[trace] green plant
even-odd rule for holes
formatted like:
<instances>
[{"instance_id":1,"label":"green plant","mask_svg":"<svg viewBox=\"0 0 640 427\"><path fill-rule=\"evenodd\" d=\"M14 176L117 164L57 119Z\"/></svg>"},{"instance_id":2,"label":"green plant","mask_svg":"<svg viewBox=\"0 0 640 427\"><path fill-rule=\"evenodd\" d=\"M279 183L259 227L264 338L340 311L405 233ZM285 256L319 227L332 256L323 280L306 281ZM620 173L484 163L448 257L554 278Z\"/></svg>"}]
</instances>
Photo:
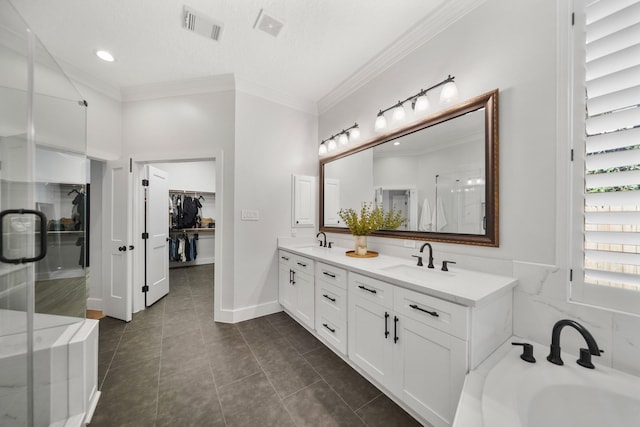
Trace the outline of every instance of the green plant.
<instances>
[{"instance_id":1,"label":"green plant","mask_svg":"<svg viewBox=\"0 0 640 427\"><path fill-rule=\"evenodd\" d=\"M375 231L383 229L391 230L396 229L406 223L407 219L402 216L402 211L393 209L385 213L381 206L373 206L373 202L362 202L361 208L359 212L351 208L345 209L341 209L338 213L353 235L360 236L366 236Z\"/></svg>"}]
</instances>

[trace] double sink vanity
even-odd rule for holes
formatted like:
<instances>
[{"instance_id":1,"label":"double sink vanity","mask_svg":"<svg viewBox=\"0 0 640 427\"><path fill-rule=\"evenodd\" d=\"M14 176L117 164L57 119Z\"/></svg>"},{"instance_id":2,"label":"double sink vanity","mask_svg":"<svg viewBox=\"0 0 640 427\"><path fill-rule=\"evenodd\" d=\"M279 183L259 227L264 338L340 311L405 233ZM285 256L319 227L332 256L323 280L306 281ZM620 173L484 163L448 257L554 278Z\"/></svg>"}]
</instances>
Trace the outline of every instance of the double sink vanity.
<instances>
[{"instance_id":1,"label":"double sink vanity","mask_svg":"<svg viewBox=\"0 0 640 427\"><path fill-rule=\"evenodd\" d=\"M328 248L289 239L279 241L279 302L289 314L353 367L419 420L437 427L451 425L467 371L476 367L512 335L512 290L518 281L513 278L465 270L457 265L449 267L449 271L418 266L414 258L401 258L383 255L373 258L353 258L345 255L346 248Z\"/></svg>"}]
</instances>

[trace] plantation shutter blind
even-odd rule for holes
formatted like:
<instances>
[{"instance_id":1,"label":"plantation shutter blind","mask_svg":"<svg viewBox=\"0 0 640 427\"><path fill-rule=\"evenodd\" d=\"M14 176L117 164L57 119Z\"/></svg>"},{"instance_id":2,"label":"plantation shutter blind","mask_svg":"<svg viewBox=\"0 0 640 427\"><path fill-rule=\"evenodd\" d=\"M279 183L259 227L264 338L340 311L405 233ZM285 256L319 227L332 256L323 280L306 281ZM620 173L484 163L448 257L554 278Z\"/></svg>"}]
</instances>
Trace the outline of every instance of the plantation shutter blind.
<instances>
[{"instance_id":1,"label":"plantation shutter blind","mask_svg":"<svg viewBox=\"0 0 640 427\"><path fill-rule=\"evenodd\" d=\"M584 234L584 283L634 290L640 290L640 48L640 0L601 0L590 4L585 8L586 26L585 64L586 84L586 114Z\"/></svg>"}]
</instances>

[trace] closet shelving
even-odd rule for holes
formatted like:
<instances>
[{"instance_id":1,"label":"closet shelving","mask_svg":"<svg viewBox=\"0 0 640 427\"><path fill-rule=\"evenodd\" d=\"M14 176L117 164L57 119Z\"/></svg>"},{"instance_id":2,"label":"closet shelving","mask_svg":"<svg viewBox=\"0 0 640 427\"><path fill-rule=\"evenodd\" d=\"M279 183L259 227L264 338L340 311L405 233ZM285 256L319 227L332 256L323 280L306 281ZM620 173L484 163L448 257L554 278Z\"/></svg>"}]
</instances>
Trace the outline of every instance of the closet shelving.
<instances>
[{"instance_id":1,"label":"closet shelving","mask_svg":"<svg viewBox=\"0 0 640 427\"><path fill-rule=\"evenodd\" d=\"M202 218L208 217L213 218L215 202L215 192L210 192L187 190L169 189L169 195L173 200L173 196L181 195L182 196L190 196L199 200L202 205L198 214ZM215 226L213 227L204 227L182 228L173 228L169 231L173 233L180 232L192 233L199 232L215 232Z\"/></svg>"}]
</instances>

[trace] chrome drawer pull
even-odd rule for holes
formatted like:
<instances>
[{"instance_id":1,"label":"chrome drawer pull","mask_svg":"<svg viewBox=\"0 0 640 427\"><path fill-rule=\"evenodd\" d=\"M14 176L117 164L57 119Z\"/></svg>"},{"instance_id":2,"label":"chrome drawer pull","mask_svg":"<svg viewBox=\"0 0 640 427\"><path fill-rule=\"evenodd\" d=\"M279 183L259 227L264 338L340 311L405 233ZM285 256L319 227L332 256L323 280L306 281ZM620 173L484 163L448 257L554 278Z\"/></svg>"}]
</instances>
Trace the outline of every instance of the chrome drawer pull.
<instances>
[{"instance_id":1,"label":"chrome drawer pull","mask_svg":"<svg viewBox=\"0 0 640 427\"><path fill-rule=\"evenodd\" d=\"M421 308L414 304L410 304L409 306L413 309L414 309L430 314L430 315L435 317L439 317L439 315L437 312L433 311L429 311L425 309Z\"/></svg>"}]
</instances>

